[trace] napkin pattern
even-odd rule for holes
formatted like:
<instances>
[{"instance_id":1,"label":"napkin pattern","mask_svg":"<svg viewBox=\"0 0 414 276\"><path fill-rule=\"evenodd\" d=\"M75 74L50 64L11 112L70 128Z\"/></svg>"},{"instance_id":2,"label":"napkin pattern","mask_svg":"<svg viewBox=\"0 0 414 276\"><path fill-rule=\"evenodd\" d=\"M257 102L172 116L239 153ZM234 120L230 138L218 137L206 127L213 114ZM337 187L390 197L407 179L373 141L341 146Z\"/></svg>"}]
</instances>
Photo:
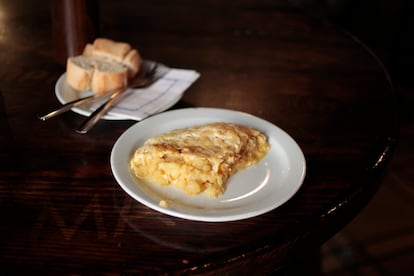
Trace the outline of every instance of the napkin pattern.
<instances>
[{"instance_id":1,"label":"napkin pattern","mask_svg":"<svg viewBox=\"0 0 414 276\"><path fill-rule=\"evenodd\" d=\"M182 96L185 90L195 82L199 78L200 74L193 70L170 68L162 77L149 87L136 89L128 89L124 94L117 104L113 106L108 115L129 119L137 120L141 120L149 116L167 109L176 103Z\"/></svg>"}]
</instances>

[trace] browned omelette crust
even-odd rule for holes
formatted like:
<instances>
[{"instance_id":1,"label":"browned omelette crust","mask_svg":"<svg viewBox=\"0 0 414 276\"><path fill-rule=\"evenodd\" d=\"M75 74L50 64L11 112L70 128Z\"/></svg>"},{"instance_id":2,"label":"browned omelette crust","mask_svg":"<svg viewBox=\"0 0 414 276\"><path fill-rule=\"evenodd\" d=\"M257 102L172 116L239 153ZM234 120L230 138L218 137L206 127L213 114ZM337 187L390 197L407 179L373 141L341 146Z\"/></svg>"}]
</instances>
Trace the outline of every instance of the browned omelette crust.
<instances>
[{"instance_id":1,"label":"browned omelette crust","mask_svg":"<svg viewBox=\"0 0 414 276\"><path fill-rule=\"evenodd\" d=\"M209 197L216 197L224 193L226 183L229 177L238 171L256 163L264 157L270 148L265 135L252 128L231 123L219 122L175 130L152 138L148 139L143 146L137 149L130 162L130 168L134 175L139 179L163 185L172 185L182 190L188 195L196 195L203 192Z\"/></svg>"}]
</instances>

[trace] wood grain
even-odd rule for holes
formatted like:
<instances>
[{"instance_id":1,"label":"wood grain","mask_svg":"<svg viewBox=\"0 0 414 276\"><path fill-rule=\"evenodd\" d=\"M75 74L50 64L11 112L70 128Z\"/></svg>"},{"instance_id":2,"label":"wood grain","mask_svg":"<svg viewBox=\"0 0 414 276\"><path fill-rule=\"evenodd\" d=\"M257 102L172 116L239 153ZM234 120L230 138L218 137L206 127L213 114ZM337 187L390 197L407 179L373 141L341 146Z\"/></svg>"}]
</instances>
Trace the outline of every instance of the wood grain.
<instances>
[{"instance_id":1,"label":"wood grain","mask_svg":"<svg viewBox=\"0 0 414 276\"><path fill-rule=\"evenodd\" d=\"M36 114L58 105L53 85L66 68L55 61L51 12L50 5L28 0L24 10L19 9L20 1L0 1L5 16L0 19L4 30L0 42L0 55L3 65L0 69L0 138L2 166L0 170L1 258L0 272L56 274L165 274L270 273L301 262L316 251L320 245L350 221L369 200L377 188L398 136L394 91L387 73L372 53L354 38L328 22L303 15L283 1L186 1L155 1L100 1L99 22L102 36L129 42L140 50L143 57L159 61L174 67L195 69L201 73L200 79L188 89L180 102L172 108L191 107L219 107L247 112L265 119L281 127L295 139L304 152L307 162L307 174L303 186L291 200L276 210L255 218L227 223L203 223L170 217L156 212L131 199L118 185L112 175L109 161L110 151L117 138L135 121L100 121L88 135L79 135L74 131L84 118L72 112L45 122L36 119Z\"/></svg>"}]
</instances>

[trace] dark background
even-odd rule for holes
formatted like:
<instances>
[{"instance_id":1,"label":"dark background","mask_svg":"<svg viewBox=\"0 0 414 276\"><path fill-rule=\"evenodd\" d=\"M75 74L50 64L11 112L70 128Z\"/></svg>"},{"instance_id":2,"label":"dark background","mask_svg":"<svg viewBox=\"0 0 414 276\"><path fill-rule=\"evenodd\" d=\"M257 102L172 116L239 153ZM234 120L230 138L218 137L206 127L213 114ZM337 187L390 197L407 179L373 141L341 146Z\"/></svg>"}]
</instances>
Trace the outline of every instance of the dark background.
<instances>
[{"instance_id":1,"label":"dark background","mask_svg":"<svg viewBox=\"0 0 414 276\"><path fill-rule=\"evenodd\" d=\"M414 8L414 2L410 0L288 0L294 5L303 9L314 16L319 16L328 18L337 25L347 30L356 36L373 50L382 60L392 75L400 84L409 85L412 76L414 72L414 57L413 53L414 49L414 18L412 15Z\"/></svg>"},{"instance_id":2,"label":"dark background","mask_svg":"<svg viewBox=\"0 0 414 276\"><path fill-rule=\"evenodd\" d=\"M397 93L400 122L400 135L394 155L386 172L382 186L372 200L354 220L322 246L322 267L323 275L414 275L414 269L412 263L414 255L414 224L412 219L414 210L414 88L413 80L414 70L414 1L410 0L288 0L294 5L303 9L314 16L327 18L335 24L351 33L368 46L383 62L391 76Z\"/></svg>"}]
</instances>

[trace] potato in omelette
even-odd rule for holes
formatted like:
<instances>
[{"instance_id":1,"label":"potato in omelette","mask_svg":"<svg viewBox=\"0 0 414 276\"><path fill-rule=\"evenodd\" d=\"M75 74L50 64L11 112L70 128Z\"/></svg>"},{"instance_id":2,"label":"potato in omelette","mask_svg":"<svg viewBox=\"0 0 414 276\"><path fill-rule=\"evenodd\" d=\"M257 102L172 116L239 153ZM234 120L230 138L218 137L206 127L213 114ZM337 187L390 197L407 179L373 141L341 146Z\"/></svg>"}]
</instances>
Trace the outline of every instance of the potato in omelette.
<instances>
[{"instance_id":1,"label":"potato in omelette","mask_svg":"<svg viewBox=\"0 0 414 276\"><path fill-rule=\"evenodd\" d=\"M130 161L130 168L132 172L138 179L162 185L172 185L182 190L188 195L196 195L202 193L211 198L215 198L224 193L226 183L230 176L243 169L260 161L269 151L270 146L265 135L254 128L231 123L218 122L174 130L149 139L135 151Z\"/></svg>"}]
</instances>

